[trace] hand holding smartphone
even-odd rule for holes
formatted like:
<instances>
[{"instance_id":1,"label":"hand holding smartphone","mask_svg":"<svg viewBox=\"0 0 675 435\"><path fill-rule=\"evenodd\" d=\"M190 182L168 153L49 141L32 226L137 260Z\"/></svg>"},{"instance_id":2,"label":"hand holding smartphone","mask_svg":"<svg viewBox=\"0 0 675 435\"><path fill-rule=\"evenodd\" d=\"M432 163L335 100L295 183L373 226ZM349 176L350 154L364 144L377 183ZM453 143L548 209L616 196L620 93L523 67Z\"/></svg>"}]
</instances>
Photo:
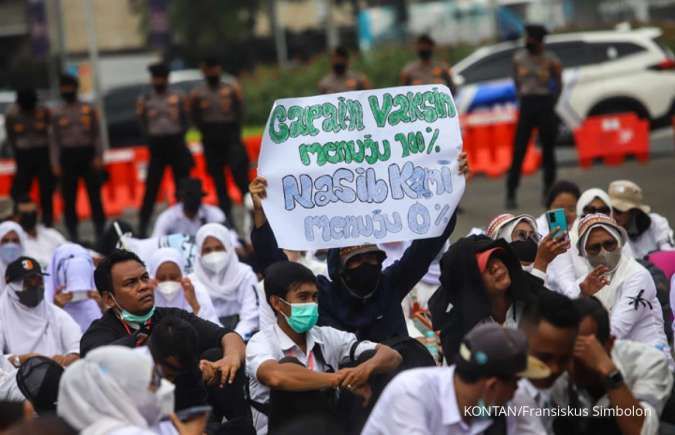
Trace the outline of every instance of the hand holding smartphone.
<instances>
[{"instance_id":1,"label":"hand holding smartphone","mask_svg":"<svg viewBox=\"0 0 675 435\"><path fill-rule=\"evenodd\" d=\"M566 237L569 230L567 221L564 209L560 208L558 209L550 210L545 213L548 225L549 231L553 238L558 239Z\"/></svg>"}]
</instances>

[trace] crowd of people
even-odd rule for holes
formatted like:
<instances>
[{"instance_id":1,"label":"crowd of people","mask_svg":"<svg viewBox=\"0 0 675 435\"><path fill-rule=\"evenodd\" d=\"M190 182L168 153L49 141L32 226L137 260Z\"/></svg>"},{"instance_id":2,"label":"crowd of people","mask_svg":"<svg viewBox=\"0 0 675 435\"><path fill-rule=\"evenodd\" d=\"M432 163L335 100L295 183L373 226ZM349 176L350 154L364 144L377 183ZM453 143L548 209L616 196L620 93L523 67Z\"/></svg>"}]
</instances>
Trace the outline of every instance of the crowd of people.
<instances>
[{"instance_id":1,"label":"crowd of people","mask_svg":"<svg viewBox=\"0 0 675 435\"><path fill-rule=\"evenodd\" d=\"M297 252L280 249L261 204L267 195L267 181L259 176L250 185L253 229L248 240L219 222L179 226L182 234L170 234L166 219L158 219L153 239L135 238L126 229L107 231L108 247L100 252L51 236L52 243L28 243L37 226L35 204L21 203L0 225L0 264L4 286L0 298L0 409L0 430L35 426L26 416L36 413L40 419L55 419L54 433L119 434L165 433L276 434L324 431L347 434L462 433L546 434L585 433L657 434L674 428L672 316L665 275L675 261L674 235L665 217L652 212L636 183L624 179L582 192L572 181L557 181L546 199L547 210L565 214L568 229L552 228L546 212L540 216L501 214L467 237L455 234L456 212L440 237L399 244L347 246L322 252ZM189 182L181 194L202 196L201 187ZM468 173L466 155L460 154L459 172ZM188 207L189 197L175 207Z\"/></svg>"},{"instance_id":2,"label":"crowd of people","mask_svg":"<svg viewBox=\"0 0 675 435\"><path fill-rule=\"evenodd\" d=\"M153 90L139 98L137 112L149 140L150 164L138 231L121 221L106 227L98 193L102 163L95 108L77 99L77 80L65 75L61 81L62 106L52 111L38 105L34 90L18 92L18 112L9 120L18 166L13 205L0 209L0 434L148 435L153 434L449 434L640 434L675 433L674 361L672 353L675 255L673 232L666 218L650 210L638 184L624 179L582 191L573 181L555 181L555 164L548 149L544 185L545 214L539 215L501 213L469 235L454 234L459 215L456 211L439 237L403 242L349 246L314 252L282 250L262 208L268 182L260 176L248 184L248 163L239 140L243 100L238 85L222 82L220 65L208 58L203 64L205 83L186 97L168 87L168 69L163 63L150 66ZM535 119L518 127L516 151L528 142L532 128L539 127L545 148L553 147L548 115L558 91L542 84L560 76L560 62L544 50L542 28L530 27L527 48L514 59L522 105ZM401 72L401 84L444 83L454 89L448 67L432 59L433 40L421 36L417 42L418 59ZM183 138L189 123L199 127L210 174L214 179L220 207L204 204L201 181L189 177L190 156ZM369 88L367 77L350 69L348 52L336 48L332 58L332 72L318 84L322 93ZM51 201L42 196L40 209L25 195L33 177L38 176L42 190L60 176L69 242L53 228ZM250 235L235 229L222 171L229 164L240 191L250 193ZM74 197L79 176L87 183L97 244L83 247L78 236ZM177 203L162 212L149 232L159 180L169 165L177 184ZM515 207L520 161L517 155L508 183L507 208ZM467 156L459 154L459 173L468 174Z\"/></svg>"}]
</instances>

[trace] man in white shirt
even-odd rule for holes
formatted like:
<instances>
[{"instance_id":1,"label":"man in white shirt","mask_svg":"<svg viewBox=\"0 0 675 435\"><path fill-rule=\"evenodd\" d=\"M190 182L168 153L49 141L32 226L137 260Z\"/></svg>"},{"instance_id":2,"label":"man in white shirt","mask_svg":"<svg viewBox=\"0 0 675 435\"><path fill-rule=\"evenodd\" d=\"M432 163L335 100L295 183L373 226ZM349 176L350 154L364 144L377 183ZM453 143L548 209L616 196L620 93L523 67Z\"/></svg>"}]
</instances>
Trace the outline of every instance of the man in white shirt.
<instances>
[{"instance_id":1,"label":"man in white shirt","mask_svg":"<svg viewBox=\"0 0 675 435\"><path fill-rule=\"evenodd\" d=\"M36 204L28 197L18 202L16 213L19 223L24 230L27 236L24 242L24 252L39 262L43 269L47 267L52 258L54 252L58 247L66 242L64 236L56 230L38 223L38 212Z\"/></svg>"},{"instance_id":2,"label":"man in white shirt","mask_svg":"<svg viewBox=\"0 0 675 435\"><path fill-rule=\"evenodd\" d=\"M642 189L636 184L627 180L617 180L610 184L608 190L614 218L626 231L629 237L629 243L636 258L640 259L654 251L671 250L675 249L675 243L672 230L666 218L656 213L651 213L651 208L643 202Z\"/></svg>"},{"instance_id":3,"label":"man in white shirt","mask_svg":"<svg viewBox=\"0 0 675 435\"><path fill-rule=\"evenodd\" d=\"M268 414L270 433L296 418L310 414L334 415L334 389L341 389L361 397L367 403L372 393L369 381L373 375L387 373L396 369L401 361L401 355L387 346L367 341L359 342L354 334L340 331L330 327L315 327L318 317L318 292L315 275L302 264L290 262L277 262L265 270L265 291L267 300L276 314L277 322L254 335L248 343L246 351L246 368L250 381L250 394L255 410L253 417L257 433L261 435L268 433ZM352 368L340 368L344 363L362 362Z\"/></svg>"},{"instance_id":4,"label":"man in white shirt","mask_svg":"<svg viewBox=\"0 0 675 435\"><path fill-rule=\"evenodd\" d=\"M551 388L565 371L572 359L579 323L579 316L572 300L563 295L549 291L541 293L535 302L526 307L519 328L528 336L529 354L537 358L547 365L551 373L548 378L537 380L521 379L510 405L529 411L515 416L514 434L529 435L553 434L553 424L552 409L556 406L551 397ZM540 409L545 412L533 412Z\"/></svg>"},{"instance_id":5,"label":"man in white shirt","mask_svg":"<svg viewBox=\"0 0 675 435\"><path fill-rule=\"evenodd\" d=\"M499 416L501 407L513 397L519 378L544 379L550 375L550 370L540 361L528 355L527 337L521 331L503 327L493 322L478 324L463 339L454 365L449 367L413 369L399 374L387 387L370 416L362 435L471 435L483 433L494 425L505 425L504 420L499 418L492 420L491 416Z\"/></svg>"},{"instance_id":6,"label":"man in white shirt","mask_svg":"<svg viewBox=\"0 0 675 435\"><path fill-rule=\"evenodd\" d=\"M556 433L591 434L596 435L609 433L653 435L659 432L659 418L672 391L673 376L663 353L646 344L625 340L617 340L610 335L609 314L596 298L581 298L574 301L581 320L572 364L568 375L563 375L552 391L553 398L558 406L575 408L577 417L556 419L554 425Z\"/></svg>"},{"instance_id":7,"label":"man in white shirt","mask_svg":"<svg viewBox=\"0 0 675 435\"><path fill-rule=\"evenodd\" d=\"M195 236L200 227L208 223L224 223L226 219L224 214L220 208L210 205L202 203L202 198L206 194L203 190L201 180L193 178L187 178L180 181L177 193L177 198L179 202L163 211L157 218L152 235L153 238L174 234L186 234L190 236Z\"/></svg>"}]
</instances>

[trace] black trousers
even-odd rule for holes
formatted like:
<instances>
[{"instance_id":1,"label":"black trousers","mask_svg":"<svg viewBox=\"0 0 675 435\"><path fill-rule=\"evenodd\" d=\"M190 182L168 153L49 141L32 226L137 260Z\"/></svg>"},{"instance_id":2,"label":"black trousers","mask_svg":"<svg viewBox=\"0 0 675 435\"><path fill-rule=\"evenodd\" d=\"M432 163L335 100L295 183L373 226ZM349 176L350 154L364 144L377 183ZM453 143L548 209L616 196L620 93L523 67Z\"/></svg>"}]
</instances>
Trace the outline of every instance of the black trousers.
<instances>
[{"instance_id":1,"label":"black trousers","mask_svg":"<svg viewBox=\"0 0 675 435\"><path fill-rule=\"evenodd\" d=\"M191 155L185 144L183 133L178 135L156 136L148 138L150 153L150 160L148 164L145 191L140 213L140 222L139 231L141 237L145 237L148 229L148 225L154 209L154 205L161 182L164 174L165 168L170 167L173 174L174 183L177 189L180 180L188 176L193 163Z\"/></svg>"},{"instance_id":2,"label":"black trousers","mask_svg":"<svg viewBox=\"0 0 675 435\"><path fill-rule=\"evenodd\" d=\"M65 224L71 240L75 242L79 240L77 228L79 223L76 211L78 181L81 177L85 183L97 239L101 237L105 224L105 217L101 200L102 173L93 168L94 152L93 147L78 147L61 149L60 163L62 168L61 185L65 211Z\"/></svg>"},{"instance_id":3,"label":"black trousers","mask_svg":"<svg viewBox=\"0 0 675 435\"><path fill-rule=\"evenodd\" d=\"M233 223L231 212L231 202L227 192L226 182L224 172L226 166L230 167L235 184L243 194L247 194L249 181L248 176L249 162L247 154L241 142L241 131L239 123L220 123L218 124L205 124L201 129L204 154L208 172L215 184L220 207L225 214L229 223Z\"/></svg>"},{"instance_id":4,"label":"black trousers","mask_svg":"<svg viewBox=\"0 0 675 435\"><path fill-rule=\"evenodd\" d=\"M40 204L43 223L47 226L51 227L53 223L53 209L52 196L54 188L54 178L51 169L49 151L47 147L32 149L15 151L16 173L11 190L11 196L15 202L28 195L34 178L38 181L40 196Z\"/></svg>"},{"instance_id":5,"label":"black trousers","mask_svg":"<svg viewBox=\"0 0 675 435\"><path fill-rule=\"evenodd\" d=\"M556 177L555 143L557 136L558 125L555 113L555 99L551 96L524 96L520 102L520 113L516 129L514 141L514 152L512 164L508 174L507 183L507 194L510 199L514 197L520 181L522 164L527 150L527 146L533 130L537 127L542 148L543 166L543 192L547 192L555 181Z\"/></svg>"}]
</instances>

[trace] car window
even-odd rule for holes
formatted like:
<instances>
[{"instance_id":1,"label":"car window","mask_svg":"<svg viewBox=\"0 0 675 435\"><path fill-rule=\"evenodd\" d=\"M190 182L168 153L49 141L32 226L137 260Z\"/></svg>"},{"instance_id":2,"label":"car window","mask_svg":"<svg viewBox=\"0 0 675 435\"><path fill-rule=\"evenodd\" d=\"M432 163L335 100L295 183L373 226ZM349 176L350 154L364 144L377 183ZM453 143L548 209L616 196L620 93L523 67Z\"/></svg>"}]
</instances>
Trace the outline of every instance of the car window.
<instances>
[{"instance_id":1,"label":"car window","mask_svg":"<svg viewBox=\"0 0 675 435\"><path fill-rule=\"evenodd\" d=\"M595 63L611 61L645 51L645 48L635 43L623 42L619 42L617 43L596 43L590 44L591 50L591 55Z\"/></svg>"},{"instance_id":2,"label":"car window","mask_svg":"<svg viewBox=\"0 0 675 435\"><path fill-rule=\"evenodd\" d=\"M546 44L546 49L552 51L560 60L563 67L568 68L577 67L587 65L595 62L593 59L586 43L579 41L572 41L568 42L557 42Z\"/></svg>"},{"instance_id":3,"label":"car window","mask_svg":"<svg viewBox=\"0 0 675 435\"><path fill-rule=\"evenodd\" d=\"M513 69L513 56L516 49L510 48L490 55L469 66L461 72L466 84L507 78L511 77Z\"/></svg>"}]
</instances>

